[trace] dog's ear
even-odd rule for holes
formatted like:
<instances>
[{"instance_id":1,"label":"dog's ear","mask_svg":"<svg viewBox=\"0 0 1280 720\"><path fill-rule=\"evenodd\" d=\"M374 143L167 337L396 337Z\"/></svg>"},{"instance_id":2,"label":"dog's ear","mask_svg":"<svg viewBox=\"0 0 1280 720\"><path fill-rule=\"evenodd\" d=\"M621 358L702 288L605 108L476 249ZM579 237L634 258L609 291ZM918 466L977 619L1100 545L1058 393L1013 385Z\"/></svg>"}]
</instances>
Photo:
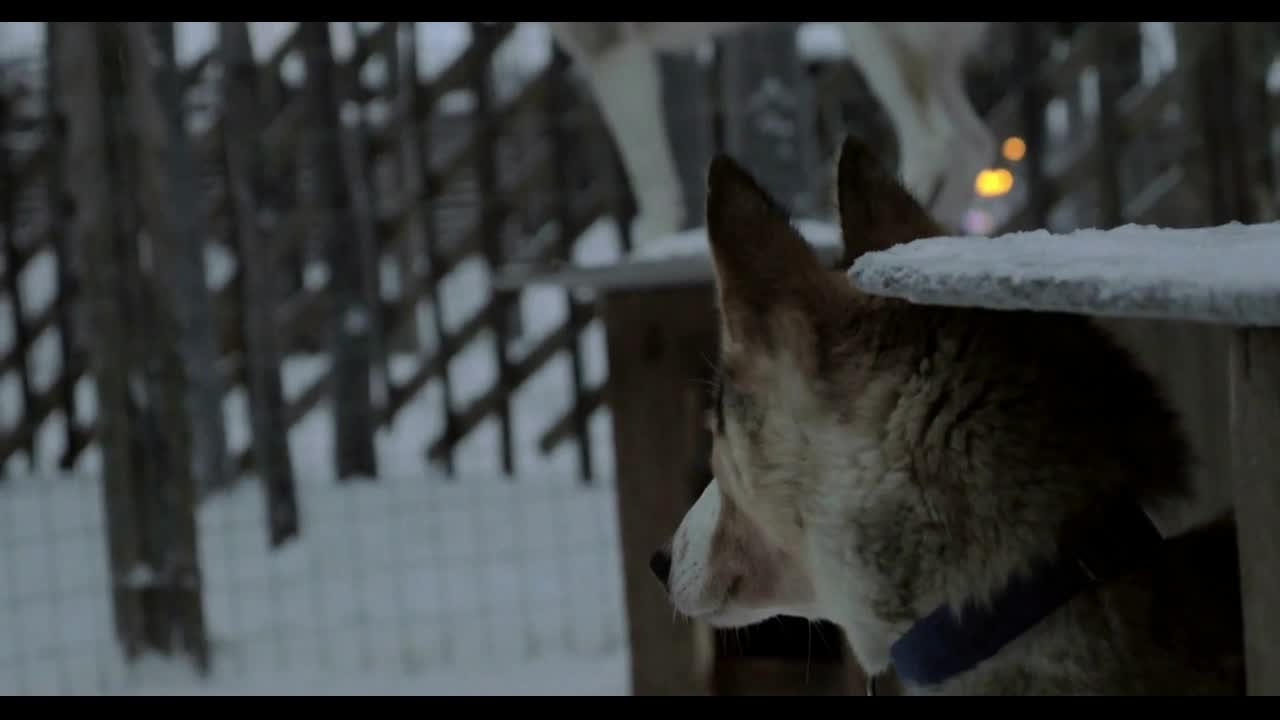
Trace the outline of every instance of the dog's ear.
<instances>
[{"instance_id":1,"label":"dog's ear","mask_svg":"<svg viewBox=\"0 0 1280 720\"><path fill-rule=\"evenodd\" d=\"M712 159L708 174L707 227L726 339L733 345L748 347L771 341L770 335L776 335L780 320L785 319L793 325L821 312L824 297L829 293L830 279L812 248L791 224L785 211L743 168L724 154Z\"/></svg>"},{"instance_id":2,"label":"dog's ear","mask_svg":"<svg viewBox=\"0 0 1280 720\"><path fill-rule=\"evenodd\" d=\"M837 171L837 194L844 250L842 266L847 268L864 253L881 250L914 240L944 234L940 226L895 177L889 174L865 143L850 134L842 144Z\"/></svg>"}]
</instances>

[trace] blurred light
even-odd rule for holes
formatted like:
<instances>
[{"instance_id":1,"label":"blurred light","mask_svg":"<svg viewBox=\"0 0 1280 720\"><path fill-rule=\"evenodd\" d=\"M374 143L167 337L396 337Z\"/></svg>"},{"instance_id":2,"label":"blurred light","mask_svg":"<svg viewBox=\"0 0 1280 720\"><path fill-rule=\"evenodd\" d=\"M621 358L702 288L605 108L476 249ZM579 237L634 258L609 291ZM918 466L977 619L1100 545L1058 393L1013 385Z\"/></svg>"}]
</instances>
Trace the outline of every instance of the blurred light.
<instances>
[{"instance_id":1,"label":"blurred light","mask_svg":"<svg viewBox=\"0 0 1280 720\"><path fill-rule=\"evenodd\" d=\"M1007 194L1012 188L1014 183L1013 174L1007 169L1001 168L999 169L985 169L979 172L975 180L975 192L981 197L988 198L1001 196Z\"/></svg>"},{"instance_id":2,"label":"blurred light","mask_svg":"<svg viewBox=\"0 0 1280 720\"><path fill-rule=\"evenodd\" d=\"M1021 137L1013 136L1006 139L1002 146L1002 154L1005 159L1011 162L1017 162L1023 159L1026 153L1026 143Z\"/></svg>"}]
</instances>

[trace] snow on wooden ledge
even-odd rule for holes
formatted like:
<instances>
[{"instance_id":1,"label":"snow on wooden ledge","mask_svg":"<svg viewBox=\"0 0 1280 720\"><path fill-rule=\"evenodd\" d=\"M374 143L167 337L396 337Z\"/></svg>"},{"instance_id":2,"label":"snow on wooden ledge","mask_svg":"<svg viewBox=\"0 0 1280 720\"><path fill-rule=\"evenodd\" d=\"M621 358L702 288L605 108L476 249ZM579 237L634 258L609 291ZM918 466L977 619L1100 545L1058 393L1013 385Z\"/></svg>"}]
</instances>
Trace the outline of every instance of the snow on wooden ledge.
<instances>
[{"instance_id":1,"label":"snow on wooden ledge","mask_svg":"<svg viewBox=\"0 0 1280 720\"><path fill-rule=\"evenodd\" d=\"M860 257L849 271L851 282L862 291L926 304L1066 312L1091 315L1179 319L1231 325L1280 326L1280 223L1248 225L1236 223L1211 228L1175 229L1128 225L1110 230L1088 229L1057 235L1041 230L990 237L944 237L924 239Z\"/></svg>"},{"instance_id":2,"label":"snow on wooden ledge","mask_svg":"<svg viewBox=\"0 0 1280 720\"><path fill-rule=\"evenodd\" d=\"M652 260L679 257L700 256L707 257L709 252L709 243L706 228L701 226L638 244L630 254L628 259L641 260ZM839 227L831 223L807 219L798 219L791 223L807 241L817 249L840 249L842 240Z\"/></svg>"},{"instance_id":3,"label":"snow on wooden ledge","mask_svg":"<svg viewBox=\"0 0 1280 720\"><path fill-rule=\"evenodd\" d=\"M554 285L601 290L640 289L706 285L713 282L713 271L705 226L692 229L639 244L632 251L615 262L596 265L576 265L570 264L527 266L514 265L504 268L494 279L494 288L512 290L531 285ZM820 221L801 219L792 223L824 261L833 263L843 254L839 226Z\"/></svg>"}]
</instances>

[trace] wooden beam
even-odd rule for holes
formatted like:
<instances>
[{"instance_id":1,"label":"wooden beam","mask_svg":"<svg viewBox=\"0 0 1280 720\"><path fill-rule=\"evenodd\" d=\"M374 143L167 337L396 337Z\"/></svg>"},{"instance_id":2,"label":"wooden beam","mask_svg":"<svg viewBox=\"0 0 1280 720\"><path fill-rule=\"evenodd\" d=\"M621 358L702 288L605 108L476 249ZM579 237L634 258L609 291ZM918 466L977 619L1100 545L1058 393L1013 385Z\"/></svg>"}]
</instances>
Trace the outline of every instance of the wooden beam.
<instances>
[{"instance_id":1,"label":"wooden beam","mask_svg":"<svg viewBox=\"0 0 1280 720\"><path fill-rule=\"evenodd\" d=\"M650 554L669 540L687 510L705 485L703 444L699 442L706 389L701 380L709 371L706 359L714 356L716 335L712 289L703 285L697 288L620 291L609 295L601 304L606 323L610 381L608 388L615 446L617 501L623 558L624 590L628 617L632 693L638 695L698 695L712 692L713 647L711 629L699 623L675 620L667 597L649 569Z\"/></svg>"},{"instance_id":2,"label":"wooden beam","mask_svg":"<svg viewBox=\"0 0 1280 720\"><path fill-rule=\"evenodd\" d=\"M1249 695L1280 695L1280 615L1274 611L1280 604L1280 481L1280 391L1280 329L1243 329L1234 332L1230 345L1229 373L1231 458L1240 559L1248 690Z\"/></svg>"}]
</instances>

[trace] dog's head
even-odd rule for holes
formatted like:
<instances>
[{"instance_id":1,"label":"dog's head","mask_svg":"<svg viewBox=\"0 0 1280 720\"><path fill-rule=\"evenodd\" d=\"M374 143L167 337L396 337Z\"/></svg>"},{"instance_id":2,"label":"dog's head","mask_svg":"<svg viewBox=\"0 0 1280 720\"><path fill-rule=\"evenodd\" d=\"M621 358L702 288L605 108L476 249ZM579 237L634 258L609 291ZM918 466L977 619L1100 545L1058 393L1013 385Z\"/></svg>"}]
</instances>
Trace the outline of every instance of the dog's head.
<instances>
[{"instance_id":1,"label":"dog's head","mask_svg":"<svg viewBox=\"0 0 1280 720\"><path fill-rule=\"evenodd\" d=\"M831 402L832 390L873 383L864 355L851 351L847 341L867 300L851 288L844 274L825 267L776 202L738 165L722 155L710 164L706 223L714 263L719 310L721 358L709 426L714 438L711 463L714 478L684 518L669 547L655 553L651 564L679 612L718 627L744 626L781 614L826 620L813 570L824 532L838 510L821 501L836 469L827 464L831 456L849 457L850 433L857 433L859 402ZM861 143L849 139L841 150L837 184L846 266L861 253L940 233L936 224Z\"/></svg>"}]
</instances>

